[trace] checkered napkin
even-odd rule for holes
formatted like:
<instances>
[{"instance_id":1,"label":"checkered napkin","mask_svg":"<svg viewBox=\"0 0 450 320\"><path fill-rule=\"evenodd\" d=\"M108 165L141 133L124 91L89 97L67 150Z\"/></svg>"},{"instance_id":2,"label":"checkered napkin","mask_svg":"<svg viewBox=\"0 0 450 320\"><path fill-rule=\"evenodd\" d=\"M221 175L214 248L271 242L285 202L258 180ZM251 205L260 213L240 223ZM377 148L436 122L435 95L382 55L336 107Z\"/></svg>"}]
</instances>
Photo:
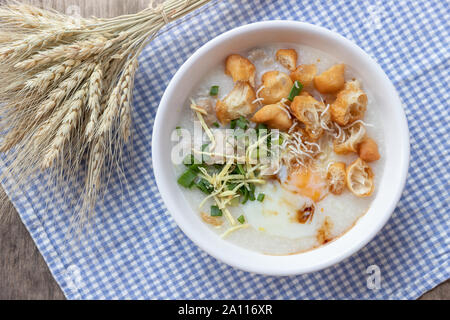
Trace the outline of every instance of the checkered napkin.
<instances>
[{"instance_id":1,"label":"checkered napkin","mask_svg":"<svg viewBox=\"0 0 450 320\"><path fill-rule=\"evenodd\" d=\"M440 0L358 1L257 0L253 1L216 1L179 22L172 23L147 48L140 58L141 66L136 78L134 124L134 145L130 150L132 159L124 172L130 187L124 188L119 177L113 177L103 205L99 205L90 232L76 237L69 236L70 218L76 210L63 201L57 191L43 190L38 179L20 194L9 192L14 204L65 295L71 299L364 299L414 299L450 277L450 194L449 82L450 59L449 48L449 2ZM405 190L394 214L382 231L365 248L339 264L319 272L300 276L274 277L256 275L234 269L218 261L195 246L178 228L164 206L154 180L151 157L151 137L156 110L166 85L179 67L193 52L209 40L230 29L253 22L274 19L304 21L336 31L359 45L381 65L399 91L408 120L411 136L411 165ZM373 265L378 266L381 276L380 289L367 284ZM11 191L12 179L4 182L6 192Z\"/></svg>"}]
</instances>

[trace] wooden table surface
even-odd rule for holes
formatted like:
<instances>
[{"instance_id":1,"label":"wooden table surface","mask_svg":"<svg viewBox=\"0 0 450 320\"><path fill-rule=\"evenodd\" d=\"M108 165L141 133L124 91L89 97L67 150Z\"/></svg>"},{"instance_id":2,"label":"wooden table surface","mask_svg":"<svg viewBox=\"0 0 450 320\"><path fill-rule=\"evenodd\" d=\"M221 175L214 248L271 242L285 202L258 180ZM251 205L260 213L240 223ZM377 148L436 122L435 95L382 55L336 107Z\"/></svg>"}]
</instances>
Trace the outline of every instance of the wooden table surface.
<instances>
[{"instance_id":1,"label":"wooden table surface","mask_svg":"<svg viewBox=\"0 0 450 320\"><path fill-rule=\"evenodd\" d=\"M3 205L3 212L0 212L2 219L0 223L0 299L65 299L64 295L48 269L42 257L11 203ZM149 0L24 0L25 3L31 3L41 7L50 8L69 14L80 14L84 16L111 17L123 14L136 12L148 6ZM450 280L424 295L421 299L450 299ZM0 192L4 193L1 187ZM5 1L0 0L0 4Z\"/></svg>"}]
</instances>

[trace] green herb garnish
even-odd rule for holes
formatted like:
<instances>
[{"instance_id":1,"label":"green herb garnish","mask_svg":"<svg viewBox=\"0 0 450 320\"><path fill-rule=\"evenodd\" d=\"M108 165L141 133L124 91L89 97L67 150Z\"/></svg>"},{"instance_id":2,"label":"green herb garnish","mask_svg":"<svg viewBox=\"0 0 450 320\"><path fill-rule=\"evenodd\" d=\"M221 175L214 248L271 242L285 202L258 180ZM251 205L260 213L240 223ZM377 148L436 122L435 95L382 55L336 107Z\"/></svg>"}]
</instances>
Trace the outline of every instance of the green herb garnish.
<instances>
[{"instance_id":1,"label":"green herb garnish","mask_svg":"<svg viewBox=\"0 0 450 320\"><path fill-rule=\"evenodd\" d=\"M212 207L211 205L211 216L215 217L218 216L222 216L223 214L221 208L220 210L218 206L213 205Z\"/></svg>"},{"instance_id":2,"label":"green herb garnish","mask_svg":"<svg viewBox=\"0 0 450 320\"><path fill-rule=\"evenodd\" d=\"M219 91L219 86L212 86L210 89L210 95L213 96L217 96Z\"/></svg>"},{"instance_id":3,"label":"green herb garnish","mask_svg":"<svg viewBox=\"0 0 450 320\"><path fill-rule=\"evenodd\" d=\"M257 199L259 202L263 202L265 197L265 194L264 193L260 193L257 198Z\"/></svg>"},{"instance_id":4,"label":"green herb garnish","mask_svg":"<svg viewBox=\"0 0 450 320\"><path fill-rule=\"evenodd\" d=\"M248 201L249 197L249 190L248 192L247 188L243 187L243 190L240 190L240 192L243 196L243 199L242 204L244 204Z\"/></svg>"},{"instance_id":5,"label":"green herb garnish","mask_svg":"<svg viewBox=\"0 0 450 320\"><path fill-rule=\"evenodd\" d=\"M240 128L244 130L246 130L247 129L249 125L249 120L242 116L240 118L236 120L236 125Z\"/></svg>"},{"instance_id":6,"label":"green herb garnish","mask_svg":"<svg viewBox=\"0 0 450 320\"><path fill-rule=\"evenodd\" d=\"M242 224L246 223L245 222L245 218L242 214L237 220Z\"/></svg>"},{"instance_id":7,"label":"green herb garnish","mask_svg":"<svg viewBox=\"0 0 450 320\"><path fill-rule=\"evenodd\" d=\"M196 187L202 191L202 192L206 194L210 194L214 191L214 187L206 180L202 178L197 182L195 183Z\"/></svg>"},{"instance_id":8,"label":"green herb garnish","mask_svg":"<svg viewBox=\"0 0 450 320\"><path fill-rule=\"evenodd\" d=\"M288 100L293 101L295 97L299 95L299 94L303 88L303 86L300 82L296 80L292 88L288 97Z\"/></svg>"},{"instance_id":9,"label":"green herb garnish","mask_svg":"<svg viewBox=\"0 0 450 320\"><path fill-rule=\"evenodd\" d=\"M178 180L178 183L184 187L186 188L190 188L194 185L197 174L195 171L190 168L182 174Z\"/></svg>"},{"instance_id":10,"label":"green herb garnish","mask_svg":"<svg viewBox=\"0 0 450 320\"><path fill-rule=\"evenodd\" d=\"M255 185L253 184L249 184L249 200L251 201L255 201L256 197L255 199Z\"/></svg>"},{"instance_id":11,"label":"green herb garnish","mask_svg":"<svg viewBox=\"0 0 450 320\"><path fill-rule=\"evenodd\" d=\"M214 127L219 128L220 126L221 125L217 122L214 122L213 125Z\"/></svg>"},{"instance_id":12,"label":"green herb garnish","mask_svg":"<svg viewBox=\"0 0 450 320\"><path fill-rule=\"evenodd\" d=\"M228 190L234 190L234 188L236 188L238 184L234 183L229 183L227 186Z\"/></svg>"},{"instance_id":13,"label":"green herb garnish","mask_svg":"<svg viewBox=\"0 0 450 320\"><path fill-rule=\"evenodd\" d=\"M237 164L237 167L239 174L244 175L245 175L245 171L242 164Z\"/></svg>"}]
</instances>

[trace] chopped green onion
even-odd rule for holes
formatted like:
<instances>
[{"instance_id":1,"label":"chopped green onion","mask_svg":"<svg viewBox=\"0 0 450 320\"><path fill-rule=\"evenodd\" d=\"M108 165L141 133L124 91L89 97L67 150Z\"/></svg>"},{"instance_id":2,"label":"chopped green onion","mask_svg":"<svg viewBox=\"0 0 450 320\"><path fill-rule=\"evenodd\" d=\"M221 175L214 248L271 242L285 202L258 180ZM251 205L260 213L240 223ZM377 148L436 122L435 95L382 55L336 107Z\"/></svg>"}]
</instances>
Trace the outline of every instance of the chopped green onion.
<instances>
[{"instance_id":1,"label":"chopped green onion","mask_svg":"<svg viewBox=\"0 0 450 320\"><path fill-rule=\"evenodd\" d=\"M178 126L176 128L178 136L181 136L182 135L181 128L182 127Z\"/></svg>"},{"instance_id":2,"label":"chopped green onion","mask_svg":"<svg viewBox=\"0 0 450 320\"><path fill-rule=\"evenodd\" d=\"M248 192L247 188L244 187L243 190L245 190L240 192L243 194L243 199L242 204L244 204L248 201L249 197L249 190Z\"/></svg>"},{"instance_id":3,"label":"chopped green onion","mask_svg":"<svg viewBox=\"0 0 450 320\"><path fill-rule=\"evenodd\" d=\"M191 169L189 169L183 173L178 180L178 183L184 187L187 188L191 188L195 182L196 176L197 178L197 173Z\"/></svg>"},{"instance_id":4,"label":"chopped green onion","mask_svg":"<svg viewBox=\"0 0 450 320\"><path fill-rule=\"evenodd\" d=\"M188 168L191 170L196 173L200 172L199 167L203 167L202 166L201 164L193 164Z\"/></svg>"},{"instance_id":5,"label":"chopped green onion","mask_svg":"<svg viewBox=\"0 0 450 320\"><path fill-rule=\"evenodd\" d=\"M288 97L288 100L293 101L295 97L299 95L299 94L303 88L303 86L300 82L296 80L292 88Z\"/></svg>"},{"instance_id":6,"label":"chopped green onion","mask_svg":"<svg viewBox=\"0 0 450 320\"><path fill-rule=\"evenodd\" d=\"M246 223L245 222L245 218L242 214L237 220L242 224Z\"/></svg>"},{"instance_id":7,"label":"chopped green onion","mask_svg":"<svg viewBox=\"0 0 450 320\"><path fill-rule=\"evenodd\" d=\"M213 125L214 127L219 128L220 126L221 125L217 122L214 122Z\"/></svg>"},{"instance_id":8,"label":"chopped green onion","mask_svg":"<svg viewBox=\"0 0 450 320\"><path fill-rule=\"evenodd\" d=\"M210 89L210 95L213 96L217 96L219 91L219 86L212 86Z\"/></svg>"},{"instance_id":9,"label":"chopped green onion","mask_svg":"<svg viewBox=\"0 0 450 320\"><path fill-rule=\"evenodd\" d=\"M211 206L211 216L215 217L220 216L224 215L223 214L221 208L220 210L218 206Z\"/></svg>"},{"instance_id":10,"label":"chopped green onion","mask_svg":"<svg viewBox=\"0 0 450 320\"><path fill-rule=\"evenodd\" d=\"M263 202L265 197L265 194L264 193L260 193L257 198L257 199L259 202Z\"/></svg>"},{"instance_id":11,"label":"chopped green onion","mask_svg":"<svg viewBox=\"0 0 450 320\"><path fill-rule=\"evenodd\" d=\"M239 172L241 175L245 175L245 171L242 165L243 164L237 164L237 168Z\"/></svg>"},{"instance_id":12,"label":"chopped green onion","mask_svg":"<svg viewBox=\"0 0 450 320\"><path fill-rule=\"evenodd\" d=\"M259 123L256 128L258 130L267 130L268 128L266 124L260 123Z\"/></svg>"},{"instance_id":13,"label":"chopped green onion","mask_svg":"<svg viewBox=\"0 0 450 320\"><path fill-rule=\"evenodd\" d=\"M195 159L194 161L194 155L191 154L191 155L186 156L184 160L183 159L183 164L188 167L189 167L193 164L194 164Z\"/></svg>"},{"instance_id":14,"label":"chopped green onion","mask_svg":"<svg viewBox=\"0 0 450 320\"><path fill-rule=\"evenodd\" d=\"M261 123L257 125L256 130L258 136L262 135L261 134L261 132L259 131L266 130L267 134L269 131L267 125Z\"/></svg>"},{"instance_id":15,"label":"chopped green onion","mask_svg":"<svg viewBox=\"0 0 450 320\"><path fill-rule=\"evenodd\" d=\"M239 127L244 130L246 130L248 128L249 122L245 117L241 116L238 120L237 118L236 125Z\"/></svg>"},{"instance_id":16,"label":"chopped green onion","mask_svg":"<svg viewBox=\"0 0 450 320\"><path fill-rule=\"evenodd\" d=\"M196 183L196 187L202 191L202 192L206 194L210 194L214 191L214 187L206 180L202 178Z\"/></svg>"},{"instance_id":17,"label":"chopped green onion","mask_svg":"<svg viewBox=\"0 0 450 320\"><path fill-rule=\"evenodd\" d=\"M230 128L233 129L237 128L236 127L236 124L237 120L235 119L236 120L231 120L230 124Z\"/></svg>"},{"instance_id":18,"label":"chopped green onion","mask_svg":"<svg viewBox=\"0 0 450 320\"><path fill-rule=\"evenodd\" d=\"M207 146L210 144L208 143L204 144L203 144L201 148L203 152L204 151L205 151Z\"/></svg>"},{"instance_id":19,"label":"chopped green onion","mask_svg":"<svg viewBox=\"0 0 450 320\"><path fill-rule=\"evenodd\" d=\"M255 185L253 184L249 184L249 189L248 187L249 193L249 200L251 201L255 201Z\"/></svg>"},{"instance_id":20,"label":"chopped green onion","mask_svg":"<svg viewBox=\"0 0 450 320\"><path fill-rule=\"evenodd\" d=\"M232 190L237 187L238 184L234 183L229 183L227 187L229 189L227 190Z\"/></svg>"}]
</instances>

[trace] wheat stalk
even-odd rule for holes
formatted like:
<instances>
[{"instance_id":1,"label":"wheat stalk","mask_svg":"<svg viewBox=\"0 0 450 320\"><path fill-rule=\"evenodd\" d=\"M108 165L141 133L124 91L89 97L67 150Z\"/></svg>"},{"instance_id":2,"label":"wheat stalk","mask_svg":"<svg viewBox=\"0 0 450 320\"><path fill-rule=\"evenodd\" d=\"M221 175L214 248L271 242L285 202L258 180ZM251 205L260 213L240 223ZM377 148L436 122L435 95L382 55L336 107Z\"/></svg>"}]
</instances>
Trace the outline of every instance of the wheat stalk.
<instances>
[{"instance_id":1,"label":"wheat stalk","mask_svg":"<svg viewBox=\"0 0 450 320\"><path fill-rule=\"evenodd\" d=\"M159 30L168 23L198 8L210 0L168 0L161 6L151 6L139 13L108 19L81 19L68 17L54 11L39 9L33 6L15 3L0 6L0 72L2 79L0 86L0 150L9 164L7 172L17 178L17 188L26 184L30 175L42 169L53 177L57 187L64 191L68 181L79 181L78 176L85 173L84 181L79 192L83 208L78 218L82 221L93 209L102 190L106 190L108 173L115 169L119 170L122 154L122 145L130 139L132 130L132 96L139 55L147 43L156 37ZM0 179L7 178L3 174Z\"/></svg>"}]
</instances>

